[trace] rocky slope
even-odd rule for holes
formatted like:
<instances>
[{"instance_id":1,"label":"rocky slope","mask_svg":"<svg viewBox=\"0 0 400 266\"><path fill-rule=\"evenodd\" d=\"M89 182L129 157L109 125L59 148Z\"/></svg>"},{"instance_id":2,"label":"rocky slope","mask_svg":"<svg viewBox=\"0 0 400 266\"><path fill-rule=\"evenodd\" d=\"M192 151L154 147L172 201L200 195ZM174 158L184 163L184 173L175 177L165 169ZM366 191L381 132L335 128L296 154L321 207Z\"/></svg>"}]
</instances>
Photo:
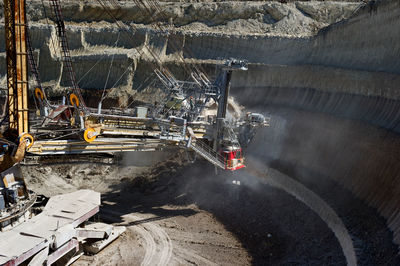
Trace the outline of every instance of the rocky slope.
<instances>
[{"instance_id":1,"label":"rocky slope","mask_svg":"<svg viewBox=\"0 0 400 266\"><path fill-rule=\"evenodd\" d=\"M259 51L268 45L272 55L277 48L299 42L304 43L320 29L350 16L362 5L357 2L292 2L285 4L277 2L215 2L185 3L163 2L159 3L158 9L154 6L139 7L130 1L119 1L120 8L109 7L105 9L96 1L69 1L62 2L71 52L81 88L93 89L117 87L119 92L123 91L131 94L140 84L143 72L148 72L147 67L141 71L142 64L136 62L151 62L155 60L148 51L152 51L159 61L175 64L188 60L200 63L207 59L216 59L228 57L236 57L246 59L254 63L267 63L272 59L264 52ZM45 84L56 88L67 85L63 81L54 25L51 21L52 13L48 4L42 5L42 1L30 1L27 6L30 22L32 44L36 54L42 79ZM5 85L5 50L3 38L5 30L0 26L0 72L1 84ZM103 77L107 76L112 61L111 78L106 85ZM252 47L256 49L250 55L244 47ZM130 32L121 32L121 28L126 28Z\"/></svg>"}]
</instances>

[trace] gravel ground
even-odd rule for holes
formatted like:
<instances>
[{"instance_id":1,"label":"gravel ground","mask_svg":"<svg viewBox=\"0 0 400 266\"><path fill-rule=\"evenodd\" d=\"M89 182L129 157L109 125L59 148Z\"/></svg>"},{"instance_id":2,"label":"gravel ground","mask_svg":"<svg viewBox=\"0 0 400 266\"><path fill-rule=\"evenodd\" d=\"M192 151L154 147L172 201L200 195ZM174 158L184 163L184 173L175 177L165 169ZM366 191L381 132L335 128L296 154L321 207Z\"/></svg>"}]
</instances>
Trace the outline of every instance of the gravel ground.
<instances>
[{"instance_id":1,"label":"gravel ground","mask_svg":"<svg viewBox=\"0 0 400 266\"><path fill-rule=\"evenodd\" d=\"M267 264L282 265L292 264L327 265L345 264L345 260L340 247L334 235L320 218L302 203L283 191L261 183L246 173L226 174L214 175L214 169L204 162L184 166L172 161L165 163L161 163L155 168L133 178L126 178L120 183L111 182L108 191L103 193L101 215L104 220L128 226L128 230L123 236L97 256L84 256L75 265L92 264L96 265L107 264L140 265L145 258L151 266L158 263L162 255L171 249L171 255L168 259L170 265L196 264L241 265L263 265ZM93 185L97 186L96 175L91 175ZM163 243L164 233L169 237L170 241ZM241 180L241 185L232 184L232 180ZM57 166L55 171L60 171L63 166ZM143 235L143 230L152 236ZM80 175L72 178L81 179ZM152 250L158 251L152 255Z\"/></svg>"},{"instance_id":2,"label":"gravel ground","mask_svg":"<svg viewBox=\"0 0 400 266\"><path fill-rule=\"evenodd\" d=\"M150 160L148 166L144 157L140 165L135 165L136 157L131 154L123 160L128 166L120 166L101 164L62 164L25 167L26 179L32 189L48 195L52 195L82 188L92 188L102 193L101 219L113 223L127 226L128 231L98 255L82 257L75 265L143 265L185 265L189 264L210 265L346 265L346 259L335 235L321 218L307 206L293 196L255 177L251 168L232 173L221 173L215 177L213 167L200 160L193 164L185 162L185 155L178 153L169 159L153 164L155 160ZM326 176L292 162L269 158L262 166L276 169L268 173L283 174L314 192L336 212L351 236L359 265L400 265L397 246L392 243L392 233L387 229L385 220L378 215L375 209L369 207ZM310 112L277 112L299 133L305 119L310 118ZM318 119L327 119L322 115L312 116L312 121L319 124ZM252 144L259 145L261 135L257 135ZM248 154L249 164L258 153ZM266 148L270 140L261 138ZM285 140L292 148L295 143ZM340 127L339 120L335 120L335 126ZM274 180L280 176L269 176ZM149 153L149 158L157 157ZM270 131L268 136L275 137ZM268 154L275 154L271 149Z\"/></svg>"}]
</instances>

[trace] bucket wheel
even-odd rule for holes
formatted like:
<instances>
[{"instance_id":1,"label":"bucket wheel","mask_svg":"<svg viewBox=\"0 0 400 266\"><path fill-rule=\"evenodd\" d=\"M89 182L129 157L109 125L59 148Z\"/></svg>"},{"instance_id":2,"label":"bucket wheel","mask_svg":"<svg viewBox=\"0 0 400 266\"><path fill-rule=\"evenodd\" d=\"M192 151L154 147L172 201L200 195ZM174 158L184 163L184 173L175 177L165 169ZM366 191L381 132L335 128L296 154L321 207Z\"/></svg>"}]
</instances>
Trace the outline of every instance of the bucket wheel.
<instances>
[{"instance_id":1,"label":"bucket wheel","mask_svg":"<svg viewBox=\"0 0 400 266\"><path fill-rule=\"evenodd\" d=\"M34 143L34 139L33 136L27 133L24 133L20 135L19 139L19 143L21 143L25 141L27 142L27 146L25 147L29 148L32 147L33 143Z\"/></svg>"},{"instance_id":2,"label":"bucket wheel","mask_svg":"<svg viewBox=\"0 0 400 266\"><path fill-rule=\"evenodd\" d=\"M85 141L89 143L94 141L95 140L97 136L96 131L92 128L87 128L84 132L83 136Z\"/></svg>"}]
</instances>

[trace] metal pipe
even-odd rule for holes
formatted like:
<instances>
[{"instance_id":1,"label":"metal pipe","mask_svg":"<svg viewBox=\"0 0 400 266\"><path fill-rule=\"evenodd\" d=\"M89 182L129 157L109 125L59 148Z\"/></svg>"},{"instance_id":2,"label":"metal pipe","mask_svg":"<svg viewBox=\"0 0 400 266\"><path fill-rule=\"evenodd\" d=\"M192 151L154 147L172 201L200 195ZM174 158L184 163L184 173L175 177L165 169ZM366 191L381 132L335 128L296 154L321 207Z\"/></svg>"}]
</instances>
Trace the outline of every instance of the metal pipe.
<instances>
[{"instance_id":1,"label":"metal pipe","mask_svg":"<svg viewBox=\"0 0 400 266\"><path fill-rule=\"evenodd\" d=\"M101 100L98 105L97 115L101 115L102 104Z\"/></svg>"}]
</instances>

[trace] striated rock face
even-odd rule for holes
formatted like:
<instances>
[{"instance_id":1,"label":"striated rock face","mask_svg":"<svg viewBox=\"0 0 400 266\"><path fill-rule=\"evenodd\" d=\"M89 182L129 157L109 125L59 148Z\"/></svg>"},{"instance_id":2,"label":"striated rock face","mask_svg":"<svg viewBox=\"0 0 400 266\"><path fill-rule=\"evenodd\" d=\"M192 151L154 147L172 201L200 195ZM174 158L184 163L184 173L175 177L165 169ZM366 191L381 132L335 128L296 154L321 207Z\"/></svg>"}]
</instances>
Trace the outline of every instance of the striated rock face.
<instances>
[{"instance_id":1,"label":"striated rock face","mask_svg":"<svg viewBox=\"0 0 400 266\"><path fill-rule=\"evenodd\" d=\"M259 52L258 64L251 67L247 73L236 72L234 76L234 94L239 98L241 103L262 112L270 112L275 119L270 129L266 130L257 137L255 144L248 152L266 161L269 165L303 181L313 188L329 195L330 191L324 180L327 178L335 181L374 208L386 219L388 227L393 231L395 243L400 244L400 205L398 196L400 192L398 152L400 125L399 101L400 67L398 60L400 53L399 37L400 33L400 3L396 1L383 1L375 6L367 6L359 10L356 15L347 20L333 25L320 32L317 36L305 39L276 39L272 41L275 45L264 46L264 52L258 47L252 50ZM341 195L337 195L338 202L344 201L351 210L352 202L347 199L341 199Z\"/></svg>"},{"instance_id":2,"label":"striated rock face","mask_svg":"<svg viewBox=\"0 0 400 266\"><path fill-rule=\"evenodd\" d=\"M150 65L146 65L145 69L140 72L141 65L136 62L155 62L149 51L155 54L160 62L178 63L189 58L191 62L200 63L204 60L234 57L246 59L253 63L270 63L270 54L265 54L265 46L269 46L272 54L276 53L273 48L282 50L281 44L292 46L295 39L304 42L321 28L349 16L361 5L357 2L315 2L311 3L293 2L286 4L275 2L218 2L186 3L160 2L158 7L146 6L147 12L130 1L119 1L120 8L109 7L105 9L96 1L62 1L64 19L65 17L69 44L80 86L89 89L116 88L116 94L122 91L132 94L132 90L138 87L144 78L135 74L134 69L139 73L147 72ZM46 1L30 1L26 7L30 20L31 36L42 78L45 84L57 88L66 86L62 73L54 25L51 23L52 11ZM4 42L0 40L0 66L4 66L5 51ZM5 87L5 66L0 71L1 84ZM110 70L111 78L106 85L104 80ZM159 22L164 30L168 26L169 34L160 30ZM0 26L0 39L4 37L4 29ZM128 34L120 28L128 29ZM114 65L110 69L111 61ZM255 49L243 49L250 47Z\"/></svg>"}]
</instances>

